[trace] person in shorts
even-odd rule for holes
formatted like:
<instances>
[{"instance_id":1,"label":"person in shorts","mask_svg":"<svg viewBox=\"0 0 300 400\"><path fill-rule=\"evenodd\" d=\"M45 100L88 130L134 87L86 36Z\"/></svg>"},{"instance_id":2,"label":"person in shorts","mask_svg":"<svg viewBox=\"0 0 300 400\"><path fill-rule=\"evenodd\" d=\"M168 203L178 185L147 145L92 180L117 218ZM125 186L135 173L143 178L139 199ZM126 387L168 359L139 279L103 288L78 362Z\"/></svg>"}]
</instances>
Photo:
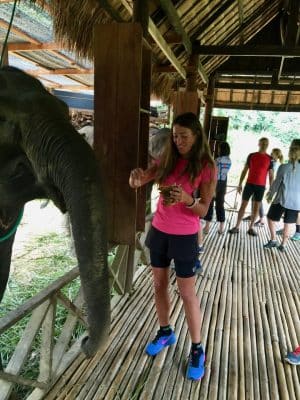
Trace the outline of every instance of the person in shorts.
<instances>
[{"instance_id":1,"label":"person in shorts","mask_svg":"<svg viewBox=\"0 0 300 400\"><path fill-rule=\"evenodd\" d=\"M274 247L283 252L290 235L292 225L296 224L300 207L300 139L294 139L291 144L289 151L289 162L280 166L277 172L276 178L266 196L268 202L271 202L275 194L275 197L267 213L268 222L271 238L263 247L269 249ZM276 235L275 222L279 221L283 215L284 221L284 225L281 243L279 245L276 239Z\"/></svg>"},{"instance_id":2,"label":"person in shorts","mask_svg":"<svg viewBox=\"0 0 300 400\"><path fill-rule=\"evenodd\" d=\"M155 356L165 348L176 342L176 336L170 325L170 302L168 289L170 268L170 261L174 260L177 284L183 303L192 344L187 372L187 377L192 380L198 380L203 377L205 370L205 356L204 347L201 341L201 320L200 307L195 288L195 279L196 262L198 258L197 237L199 226L199 217L205 216L214 193L216 184L216 169L206 138L199 121L194 113L186 113L178 116L174 119L170 136L160 161L146 170L138 168L130 172L129 184L133 188L137 188L153 180L159 184L160 194L158 204L146 242L149 247L154 284L154 295L157 315L160 327L155 338L146 346L146 353L151 356ZM201 199L194 198L193 194L198 188L201 193Z\"/></svg>"},{"instance_id":3,"label":"person in shorts","mask_svg":"<svg viewBox=\"0 0 300 400\"><path fill-rule=\"evenodd\" d=\"M259 151L248 155L246 163L240 177L238 188L238 192L242 194L242 203L238 213L237 224L229 230L229 233L234 234L239 233L239 228L250 199L251 198L253 199L253 203L250 224L247 233L252 236L258 236L254 228L254 224L257 218L260 206L264 195L267 177L268 175L270 186L273 181L272 158L266 152L270 141L266 138L261 138L259 141ZM242 190L242 183L247 174L248 173L247 181L243 191Z\"/></svg>"}]
</instances>

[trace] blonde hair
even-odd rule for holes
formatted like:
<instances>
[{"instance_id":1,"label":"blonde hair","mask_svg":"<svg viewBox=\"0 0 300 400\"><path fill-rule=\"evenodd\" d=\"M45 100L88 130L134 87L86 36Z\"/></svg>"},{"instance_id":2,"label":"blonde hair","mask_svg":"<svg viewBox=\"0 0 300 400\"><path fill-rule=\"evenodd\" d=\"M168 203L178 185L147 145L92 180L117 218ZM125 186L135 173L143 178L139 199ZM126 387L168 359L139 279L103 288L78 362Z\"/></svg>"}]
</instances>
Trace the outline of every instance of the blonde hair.
<instances>
[{"instance_id":1,"label":"blonde hair","mask_svg":"<svg viewBox=\"0 0 300 400\"><path fill-rule=\"evenodd\" d=\"M294 139L291 144L290 146L289 153L289 161L293 164L293 168L295 169L295 165L297 161L300 161L300 139Z\"/></svg>"},{"instance_id":2,"label":"blonde hair","mask_svg":"<svg viewBox=\"0 0 300 400\"><path fill-rule=\"evenodd\" d=\"M278 161L282 164L284 159L283 156L282 151L278 148L273 148L271 154L274 159L274 155L275 157L275 161L280 160Z\"/></svg>"}]
</instances>

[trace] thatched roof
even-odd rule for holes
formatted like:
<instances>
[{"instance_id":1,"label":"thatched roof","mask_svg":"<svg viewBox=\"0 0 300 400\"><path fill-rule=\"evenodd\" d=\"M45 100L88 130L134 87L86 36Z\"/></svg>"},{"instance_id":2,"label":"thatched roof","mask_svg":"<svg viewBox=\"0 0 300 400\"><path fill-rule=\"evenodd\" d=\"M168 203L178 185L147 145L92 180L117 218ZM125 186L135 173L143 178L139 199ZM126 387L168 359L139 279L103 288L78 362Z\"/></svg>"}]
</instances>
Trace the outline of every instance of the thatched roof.
<instances>
[{"instance_id":1,"label":"thatched roof","mask_svg":"<svg viewBox=\"0 0 300 400\"><path fill-rule=\"evenodd\" d=\"M190 50L189 46L198 41L202 45L234 45L251 43L258 37L260 32L266 31L272 25L274 40L272 44L281 45L280 34L280 16L286 12L289 1L283 0L246 0L212 0L208 1L188 0L167 1L149 1L150 18L149 23L149 42L152 48L153 58L153 70L152 89L154 94L167 100L171 99L169 91L185 84L185 73L188 63ZM49 28L42 38L33 37L33 43L56 42L58 49L40 50L38 55L36 50L18 50L17 43L30 41L30 32L27 38L19 34L18 28L24 30L28 21L28 15L23 4L21 11L27 19L23 27L16 25L9 40L11 45L16 44L11 54L35 62L40 66L49 69L51 76L45 76L48 81L55 80L54 87L68 86L70 80L78 86L83 85L87 88L93 86L92 64L88 60L93 60L93 28L95 24L117 22L131 22L133 2L129 0L48 0L36 0L32 2L44 7L43 18L50 14L53 20L53 37ZM211 73L221 70L232 63L228 56L207 55L198 57L200 62L198 80L198 86L201 91L207 85L207 79ZM12 1L0 0L0 39L4 38L5 26L9 17L9 11L12 7ZM63 77L68 80L65 85L60 82L61 78L53 75L51 71L67 70ZM269 57L262 69L275 68L277 60ZM162 3L172 5L176 18L171 18ZM173 58L168 57L162 49L166 45ZM255 63L249 62L246 69L254 71ZM157 41L157 35L162 38L162 44ZM285 63L281 73L290 71L285 71L287 63ZM72 74L72 67L77 70ZM59 46L65 48L63 53ZM4 8L6 13L1 13Z\"/></svg>"}]
</instances>

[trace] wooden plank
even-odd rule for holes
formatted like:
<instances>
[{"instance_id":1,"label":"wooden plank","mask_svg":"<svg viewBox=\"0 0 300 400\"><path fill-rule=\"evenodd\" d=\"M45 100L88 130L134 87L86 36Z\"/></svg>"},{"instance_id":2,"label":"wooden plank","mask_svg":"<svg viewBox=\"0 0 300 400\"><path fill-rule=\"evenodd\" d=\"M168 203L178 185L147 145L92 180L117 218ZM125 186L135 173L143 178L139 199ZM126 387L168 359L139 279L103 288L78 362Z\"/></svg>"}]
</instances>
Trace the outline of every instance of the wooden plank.
<instances>
[{"instance_id":1,"label":"wooden plank","mask_svg":"<svg viewBox=\"0 0 300 400\"><path fill-rule=\"evenodd\" d=\"M77 315L69 313L63 327L59 337L54 347L53 351L52 370L53 375L56 371L67 348L71 338L74 329L78 320ZM81 308L84 303L82 290L80 288L79 292L74 301L75 307Z\"/></svg>"},{"instance_id":2,"label":"wooden plank","mask_svg":"<svg viewBox=\"0 0 300 400\"><path fill-rule=\"evenodd\" d=\"M37 333L42 323L46 313L50 304L50 300L46 300L46 301L34 310L30 319L28 322L20 340L5 370L8 374L18 375L22 368L31 349L32 344ZM14 385L10 382L0 380L1 391L0 392L0 400L8 400Z\"/></svg>"},{"instance_id":3,"label":"wooden plank","mask_svg":"<svg viewBox=\"0 0 300 400\"><path fill-rule=\"evenodd\" d=\"M58 300L69 310L80 320L83 325L87 327L88 326L87 319L83 312L71 301L60 291L59 290L56 294Z\"/></svg>"},{"instance_id":4,"label":"wooden plank","mask_svg":"<svg viewBox=\"0 0 300 400\"><path fill-rule=\"evenodd\" d=\"M118 244L135 244L135 234L136 204L135 193L129 186L128 182L130 171L138 165L138 138L140 114L140 99L142 55L142 33L140 24L134 23L130 24L112 24L100 25L95 28L95 135L94 146L101 168L105 173L103 177L105 193L107 200L108 242ZM110 38L104 41L100 39L104 37Z\"/></svg>"},{"instance_id":5,"label":"wooden plank","mask_svg":"<svg viewBox=\"0 0 300 400\"><path fill-rule=\"evenodd\" d=\"M17 376L13 374L1 371L0 374L0 380L14 384L16 384L33 388L38 388L43 391L43 390L47 388L47 385L43 383L34 381L29 379L27 379L21 376Z\"/></svg>"},{"instance_id":6,"label":"wooden plank","mask_svg":"<svg viewBox=\"0 0 300 400\"><path fill-rule=\"evenodd\" d=\"M8 44L8 51L26 51L47 50L49 49L54 50L58 50L62 48L62 44L54 42L42 43L22 42L13 42Z\"/></svg>"},{"instance_id":7,"label":"wooden plank","mask_svg":"<svg viewBox=\"0 0 300 400\"><path fill-rule=\"evenodd\" d=\"M64 286L79 276L79 271L77 266L60 278L55 281L36 295L24 303L15 310L12 311L0 319L0 334L12 326L18 321L22 318L28 313L43 303L56 292Z\"/></svg>"},{"instance_id":8,"label":"wooden plank","mask_svg":"<svg viewBox=\"0 0 300 400\"><path fill-rule=\"evenodd\" d=\"M51 381L52 364L53 342L54 329L56 309L56 300L53 298L51 298L49 307L46 315L42 324L42 336L40 354L40 370L38 378L38 381L47 384Z\"/></svg>"}]
</instances>

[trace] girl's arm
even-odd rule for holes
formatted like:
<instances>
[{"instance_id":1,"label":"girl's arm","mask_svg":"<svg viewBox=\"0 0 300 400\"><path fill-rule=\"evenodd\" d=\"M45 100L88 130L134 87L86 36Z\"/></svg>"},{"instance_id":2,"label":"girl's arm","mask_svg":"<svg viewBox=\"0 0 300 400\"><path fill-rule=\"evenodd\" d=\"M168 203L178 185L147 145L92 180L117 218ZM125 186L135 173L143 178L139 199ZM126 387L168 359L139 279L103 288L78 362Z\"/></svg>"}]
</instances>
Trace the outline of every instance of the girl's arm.
<instances>
[{"instance_id":1,"label":"girl's arm","mask_svg":"<svg viewBox=\"0 0 300 400\"><path fill-rule=\"evenodd\" d=\"M271 202L273 197L278 190L281 184L282 179L283 177L284 167L282 164L278 169L275 180L273 182L270 187L269 191L266 195L267 201L270 202Z\"/></svg>"},{"instance_id":2,"label":"girl's arm","mask_svg":"<svg viewBox=\"0 0 300 400\"><path fill-rule=\"evenodd\" d=\"M182 202L189 208L197 215L204 217L207 213L211 201L215 194L216 184L217 183L216 176L216 169L212 168L210 173L211 177L210 181L205 182L201 183L199 188L200 192L200 197L199 201L198 201L179 187L175 187L170 193L171 197L173 198L175 203L178 202Z\"/></svg>"},{"instance_id":3,"label":"girl's arm","mask_svg":"<svg viewBox=\"0 0 300 400\"><path fill-rule=\"evenodd\" d=\"M157 170L158 166L159 165L155 164L148 168L148 169L144 170L140 168L137 168L131 171L129 179L129 184L131 188L135 189L144 185L153 180L154 180Z\"/></svg>"}]
</instances>

